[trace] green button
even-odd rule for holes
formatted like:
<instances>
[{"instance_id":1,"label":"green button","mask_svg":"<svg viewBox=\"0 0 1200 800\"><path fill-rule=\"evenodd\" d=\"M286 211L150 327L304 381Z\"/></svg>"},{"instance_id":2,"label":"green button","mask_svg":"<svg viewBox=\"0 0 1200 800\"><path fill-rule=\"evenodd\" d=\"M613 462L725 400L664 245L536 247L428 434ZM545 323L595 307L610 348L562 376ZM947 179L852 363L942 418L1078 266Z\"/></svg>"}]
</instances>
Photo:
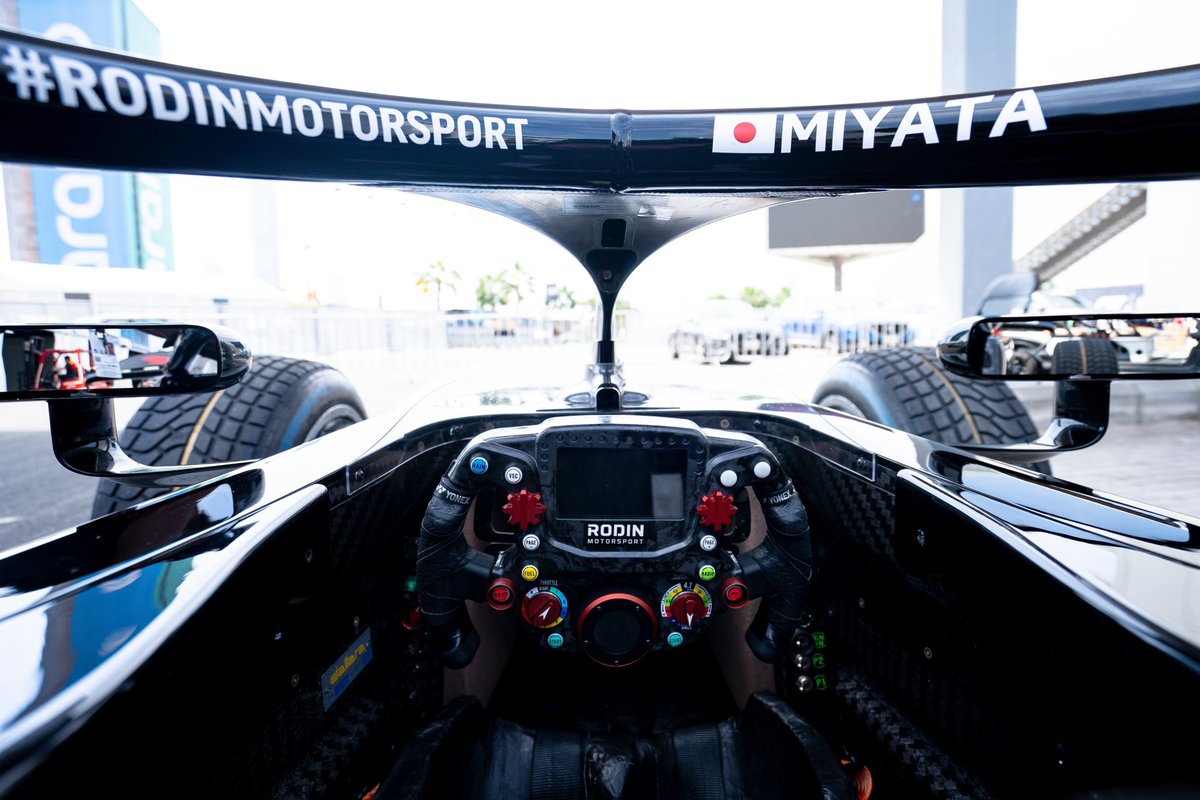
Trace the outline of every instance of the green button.
<instances>
[{"instance_id":1,"label":"green button","mask_svg":"<svg viewBox=\"0 0 1200 800\"><path fill-rule=\"evenodd\" d=\"M716 576L717 573L715 568L710 565L702 565L699 570L699 576L702 580L709 581L713 580Z\"/></svg>"},{"instance_id":2,"label":"green button","mask_svg":"<svg viewBox=\"0 0 1200 800\"><path fill-rule=\"evenodd\" d=\"M546 642L551 649L557 649L561 647L564 641L563 636L558 633L552 633L547 637Z\"/></svg>"},{"instance_id":3,"label":"green button","mask_svg":"<svg viewBox=\"0 0 1200 800\"><path fill-rule=\"evenodd\" d=\"M678 632L671 632L667 638L668 645L672 647L677 647L683 643L683 635Z\"/></svg>"}]
</instances>

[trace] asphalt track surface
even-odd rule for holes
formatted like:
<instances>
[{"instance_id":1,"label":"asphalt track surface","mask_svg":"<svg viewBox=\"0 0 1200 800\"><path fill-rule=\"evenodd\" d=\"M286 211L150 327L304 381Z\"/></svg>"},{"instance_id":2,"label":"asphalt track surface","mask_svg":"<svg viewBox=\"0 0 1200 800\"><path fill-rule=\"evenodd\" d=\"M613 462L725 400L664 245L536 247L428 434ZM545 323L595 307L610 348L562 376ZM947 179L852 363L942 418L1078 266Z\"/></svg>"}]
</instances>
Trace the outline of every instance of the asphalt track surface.
<instances>
[{"instance_id":1,"label":"asphalt track surface","mask_svg":"<svg viewBox=\"0 0 1200 800\"><path fill-rule=\"evenodd\" d=\"M1112 424L1103 442L1083 452L1058 456L1053 461L1054 474L1097 490L1200 518L1200 494L1193 491L1200 478L1200 461L1193 456L1200 451L1200 381L1122 383L1114 386ZM0 551L89 520L97 480L69 472L58 464L50 449L47 412L42 402L0 404ZM778 390L806 400L835 357L823 352L802 350L786 357L767 359L744 365L705 365L683 359L671 361L663 349L644 346L623 351L632 388L637 388L639 375L652 383L675 382L722 386L774 394ZM419 391L429 376L428 371L407 369L401 364L381 367L380 360L346 356L325 357L352 378L371 414L385 413ZM517 379L532 361L572 380L581 379L589 348L585 344L520 349L498 356L494 348L480 348L479 364L500 365L500 376ZM1051 387L1040 384L1026 384L1015 387L1040 428L1049 419ZM121 424L136 410L139 400L118 403L118 420Z\"/></svg>"}]
</instances>

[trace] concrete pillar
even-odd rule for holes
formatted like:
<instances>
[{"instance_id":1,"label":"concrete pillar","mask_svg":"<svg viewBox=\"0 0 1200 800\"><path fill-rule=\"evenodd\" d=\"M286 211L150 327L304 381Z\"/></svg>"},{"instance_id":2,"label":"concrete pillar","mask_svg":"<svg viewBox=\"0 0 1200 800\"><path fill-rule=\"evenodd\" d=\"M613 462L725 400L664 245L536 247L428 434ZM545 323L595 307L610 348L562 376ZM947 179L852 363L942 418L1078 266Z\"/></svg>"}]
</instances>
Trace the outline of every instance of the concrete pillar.
<instances>
[{"instance_id":1,"label":"concrete pillar","mask_svg":"<svg viewBox=\"0 0 1200 800\"><path fill-rule=\"evenodd\" d=\"M942 306L948 319L975 313L985 287L996 277L1012 271L1012 239L1013 213L1011 188L981 188L961 190L943 190L941 200L941 268ZM943 92L953 94L1011 88L1015 82L1015 52L1017 0L943 0Z\"/></svg>"},{"instance_id":2,"label":"concrete pillar","mask_svg":"<svg viewBox=\"0 0 1200 800\"><path fill-rule=\"evenodd\" d=\"M251 182L250 197L253 223L253 254L256 277L272 286L281 287L277 205L275 183L263 181Z\"/></svg>"}]
</instances>

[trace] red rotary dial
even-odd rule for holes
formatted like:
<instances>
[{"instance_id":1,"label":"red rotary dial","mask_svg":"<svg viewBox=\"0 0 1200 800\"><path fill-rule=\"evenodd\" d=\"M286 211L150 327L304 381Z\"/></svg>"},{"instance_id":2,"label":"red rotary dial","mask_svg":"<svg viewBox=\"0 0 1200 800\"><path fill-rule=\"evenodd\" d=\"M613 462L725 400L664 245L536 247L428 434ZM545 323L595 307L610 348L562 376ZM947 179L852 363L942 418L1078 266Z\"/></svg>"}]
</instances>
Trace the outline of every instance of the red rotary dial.
<instances>
[{"instance_id":1,"label":"red rotary dial","mask_svg":"<svg viewBox=\"0 0 1200 800\"><path fill-rule=\"evenodd\" d=\"M699 515L701 524L717 532L732 525L737 509L731 496L718 490L709 495L703 495L701 502L695 510Z\"/></svg>"},{"instance_id":2,"label":"red rotary dial","mask_svg":"<svg viewBox=\"0 0 1200 800\"><path fill-rule=\"evenodd\" d=\"M509 516L509 523L520 527L521 532L525 532L529 527L538 524L547 507L541 502L542 497L540 493L531 493L522 488L518 493L511 493L507 495L508 502L500 509Z\"/></svg>"}]
</instances>

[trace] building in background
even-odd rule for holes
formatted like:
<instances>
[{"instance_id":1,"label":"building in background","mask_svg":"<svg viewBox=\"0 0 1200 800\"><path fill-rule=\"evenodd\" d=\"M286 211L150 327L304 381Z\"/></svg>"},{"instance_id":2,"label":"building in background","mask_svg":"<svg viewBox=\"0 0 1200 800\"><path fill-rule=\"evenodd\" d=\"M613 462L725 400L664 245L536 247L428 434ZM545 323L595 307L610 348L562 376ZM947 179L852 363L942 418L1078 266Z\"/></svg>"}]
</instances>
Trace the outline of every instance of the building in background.
<instances>
[{"instance_id":1,"label":"building in background","mask_svg":"<svg viewBox=\"0 0 1200 800\"><path fill-rule=\"evenodd\" d=\"M162 271L174 269L169 196L166 176L90 170L4 165L3 177L11 258L15 261L95 267L128 267ZM0 22L29 33L69 43L111 48L154 57L159 55L159 31L130 0L0 0Z\"/></svg>"},{"instance_id":2,"label":"building in background","mask_svg":"<svg viewBox=\"0 0 1200 800\"><path fill-rule=\"evenodd\" d=\"M843 265L854 259L896 251L917 241L925 233L925 193L921 190L898 190L809 199L803 202L772 206L768 211L768 247L772 253L830 265L833 270L833 291L842 292Z\"/></svg>"}]
</instances>

